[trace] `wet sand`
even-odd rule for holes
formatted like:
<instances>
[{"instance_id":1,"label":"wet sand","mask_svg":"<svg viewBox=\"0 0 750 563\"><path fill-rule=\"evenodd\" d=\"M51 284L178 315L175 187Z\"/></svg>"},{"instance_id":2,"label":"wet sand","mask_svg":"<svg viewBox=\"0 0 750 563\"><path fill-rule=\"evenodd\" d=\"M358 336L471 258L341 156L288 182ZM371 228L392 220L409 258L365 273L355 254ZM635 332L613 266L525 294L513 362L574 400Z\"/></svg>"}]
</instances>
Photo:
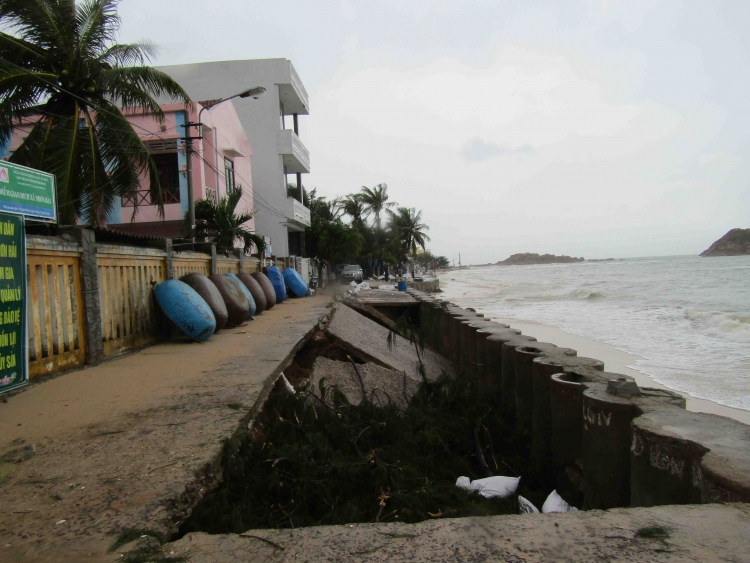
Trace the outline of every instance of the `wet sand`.
<instances>
[{"instance_id":1,"label":"wet sand","mask_svg":"<svg viewBox=\"0 0 750 563\"><path fill-rule=\"evenodd\" d=\"M549 342L561 347L568 347L577 350L579 356L598 359L604 362L606 370L631 376L635 378L639 386L675 390L687 398L687 410L715 414L731 418L750 425L750 411L728 407L711 401L695 398L678 389L672 389L657 382L647 375L631 367L640 357L635 355L624 352L611 345L568 333L560 329L539 323L512 318L489 317L498 322L505 323L521 331L525 334L535 337L540 341Z\"/></svg>"}]
</instances>

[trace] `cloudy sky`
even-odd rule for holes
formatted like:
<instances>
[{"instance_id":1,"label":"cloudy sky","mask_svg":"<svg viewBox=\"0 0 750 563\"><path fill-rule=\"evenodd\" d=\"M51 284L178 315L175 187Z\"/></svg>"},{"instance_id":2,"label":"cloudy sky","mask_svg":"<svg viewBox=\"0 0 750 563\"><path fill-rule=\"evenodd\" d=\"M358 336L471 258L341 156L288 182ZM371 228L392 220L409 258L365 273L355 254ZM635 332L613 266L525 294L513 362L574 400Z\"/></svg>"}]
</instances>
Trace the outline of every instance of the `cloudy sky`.
<instances>
[{"instance_id":1,"label":"cloudy sky","mask_svg":"<svg viewBox=\"0 0 750 563\"><path fill-rule=\"evenodd\" d=\"M495 261L516 252L546 252L595 258L698 253L731 228L750 226L750 1L570 0L535 1L383 0L374 1L122 0L122 41L149 38L161 46L158 65L233 59L284 57L292 60L310 94L311 116L301 118L301 136L312 155L312 172L304 182L329 198L385 181L398 204L421 209L430 230L432 252L471 263Z\"/></svg>"}]
</instances>

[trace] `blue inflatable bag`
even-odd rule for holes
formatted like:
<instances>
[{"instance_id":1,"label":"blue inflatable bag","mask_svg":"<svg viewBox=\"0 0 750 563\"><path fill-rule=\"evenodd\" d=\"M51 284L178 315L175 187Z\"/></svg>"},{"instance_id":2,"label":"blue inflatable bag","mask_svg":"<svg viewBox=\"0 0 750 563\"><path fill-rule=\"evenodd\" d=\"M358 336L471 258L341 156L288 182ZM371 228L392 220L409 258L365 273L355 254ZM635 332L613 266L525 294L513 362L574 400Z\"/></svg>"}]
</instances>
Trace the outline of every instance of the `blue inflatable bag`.
<instances>
[{"instance_id":1,"label":"blue inflatable bag","mask_svg":"<svg viewBox=\"0 0 750 563\"><path fill-rule=\"evenodd\" d=\"M267 276L273 285L276 295L276 302L279 303L287 299L285 284L283 277L277 266L269 266L267 269Z\"/></svg>"},{"instance_id":2,"label":"blue inflatable bag","mask_svg":"<svg viewBox=\"0 0 750 563\"><path fill-rule=\"evenodd\" d=\"M238 285L245 295L248 301L249 305L248 319L252 318L255 315L257 308L255 301L251 293L247 287L234 273L228 273L224 275L229 278L233 281Z\"/></svg>"},{"instance_id":3,"label":"blue inflatable bag","mask_svg":"<svg viewBox=\"0 0 750 563\"><path fill-rule=\"evenodd\" d=\"M167 317L179 327L188 337L197 342L203 342L209 339L216 329L216 320L214 315L207 303L196 291L184 282L177 280L168 280L155 286L154 291L155 298Z\"/></svg>"},{"instance_id":4,"label":"blue inflatable bag","mask_svg":"<svg viewBox=\"0 0 750 563\"><path fill-rule=\"evenodd\" d=\"M309 289L307 284L298 272L291 268L287 268L282 273L286 285L295 297L304 297L308 295Z\"/></svg>"}]
</instances>

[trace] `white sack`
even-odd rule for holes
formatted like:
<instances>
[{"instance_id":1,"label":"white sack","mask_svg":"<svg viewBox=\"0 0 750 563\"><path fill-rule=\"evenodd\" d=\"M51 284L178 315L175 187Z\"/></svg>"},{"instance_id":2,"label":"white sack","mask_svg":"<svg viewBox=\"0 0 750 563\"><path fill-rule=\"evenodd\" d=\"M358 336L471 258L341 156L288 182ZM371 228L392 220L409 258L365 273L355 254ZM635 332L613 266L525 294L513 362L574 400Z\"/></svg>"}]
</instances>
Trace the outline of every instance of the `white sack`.
<instances>
[{"instance_id":1,"label":"white sack","mask_svg":"<svg viewBox=\"0 0 750 563\"><path fill-rule=\"evenodd\" d=\"M570 506L554 489L544 502L542 509L542 513L560 513L574 511L578 511L577 507Z\"/></svg>"},{"instance_id":2,"label":"white sack","mask_svg":"<svg viewBox=\"0 0 750 563\"><path fill-rule=\"evenodd\" d=\"M456 486L470 492L477 492L486 498L506 498L514 494L517 490L520 478L516 477L512 477L496 476L470 481L468 477L462 476L457 479Z\"/></svg>"},{"instance_id":3,"label":"white sack","mask_svg":"<svg viewBox=\"0 0 750 563\"><path fill-rule=\"evenodd\" d=\"M520 495L518 496L519 510L519 514L539 513L539 511L534 504L524 497Z\"/></svg>"}]
</instances>

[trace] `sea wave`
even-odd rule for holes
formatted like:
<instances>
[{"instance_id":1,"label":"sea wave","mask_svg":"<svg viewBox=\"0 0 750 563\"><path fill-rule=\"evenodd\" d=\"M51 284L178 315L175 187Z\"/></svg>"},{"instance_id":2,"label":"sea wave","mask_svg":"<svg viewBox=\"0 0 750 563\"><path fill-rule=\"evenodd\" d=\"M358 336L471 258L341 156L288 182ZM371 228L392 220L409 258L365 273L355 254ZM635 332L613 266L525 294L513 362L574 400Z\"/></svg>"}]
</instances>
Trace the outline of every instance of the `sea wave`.
<instances>
[{"instance_id":1,"label":"sea wave","mask_svg":"<svg viewBox=\"0 0 750 563\"><path fill-rule=\"evenodd\" d=\"M686 318L698 329L717 337L729 339L738 342L750 343L750 317L729 313L704 311L693 309L686 309L685 314Z\"/></svg>"},{"instance_id":2,"label":"sea wave","mask_svg":"<svg viewBox=\"0 0 750 563\"><path fill-rule=\"evenodd\" d=\"M600 292L581 289L577 289L568 295L568 297L575 299L595 300L602 299L606 296Z\"/></svg>"}]
</instances>

